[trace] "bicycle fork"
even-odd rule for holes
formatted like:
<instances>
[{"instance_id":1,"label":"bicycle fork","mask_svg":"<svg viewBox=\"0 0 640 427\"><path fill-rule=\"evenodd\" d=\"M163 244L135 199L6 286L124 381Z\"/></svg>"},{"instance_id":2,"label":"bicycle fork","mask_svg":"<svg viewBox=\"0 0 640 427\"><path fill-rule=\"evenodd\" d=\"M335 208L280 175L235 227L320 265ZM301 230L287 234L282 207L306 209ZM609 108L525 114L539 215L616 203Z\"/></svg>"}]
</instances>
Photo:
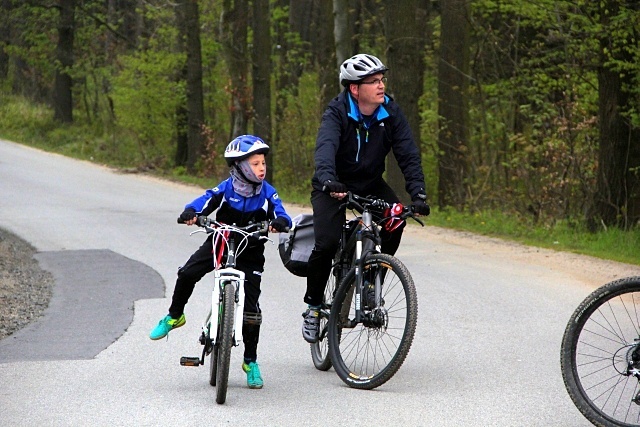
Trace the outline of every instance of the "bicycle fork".
<instances>
[{"instance_id":1,"label":"bicycle fork","mask_svg":"<svg viewBox=\"0 0 640 427\"><path fill-rule=\"evenodd\" d=\"M365 236L365 233L371 234L370 227L373 220L371 212L365 211L362 216L362 226L357 232L355 250L355 296L355 315L354 319L350 321L348 327L353 327L363 321L362 305L362 301L364 286L364 263L367 256L374 251L374 246L379 253L380 247L378 240L369 235ZM374 284L375 290L375 302L380 301L381 287L380 281L378 275L376 275Z\"/></svg>"},{"instance_id":2,"label":"bicycle fork","mask_svg":"<svg viewBox=\"0 0 640 427\"><path fill-rule=\"evenodd\" d=\"M234 301L235 307L233 331L234 346L237 346L243 341L242 330L244 306L244 284L245 276L244 272L234 269L226 268L214 271L214 284L212 292L211 305L210 309L202 328L202 332L199 341L204 347L201 357L181 357L180 362L184 366L196 366L203 365L205 356L209 354L217 343L217 333L220 320L223 313L223 287L232 282L235 286L235 290Z\"/></svg>"}]
</instances>

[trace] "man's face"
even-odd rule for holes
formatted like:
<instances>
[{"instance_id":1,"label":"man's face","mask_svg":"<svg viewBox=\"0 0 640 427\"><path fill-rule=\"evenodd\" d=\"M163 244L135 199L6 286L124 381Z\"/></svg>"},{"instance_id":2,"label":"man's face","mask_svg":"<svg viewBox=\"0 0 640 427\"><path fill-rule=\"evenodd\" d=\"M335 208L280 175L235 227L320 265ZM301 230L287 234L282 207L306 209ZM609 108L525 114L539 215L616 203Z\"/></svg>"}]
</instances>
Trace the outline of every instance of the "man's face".
<instances>
[{"instance_id":1,"label":"man's face","mask_svg":"<svg viewBox=\"0 0 640 427\"><path fill-rule=\"evenodd\" d=\"M383 81L383 73L378 73L367 77L359 84L350 85L352 93L357 100L359 104L384 104L385 84Z\"/></svg>"}]
</instances>

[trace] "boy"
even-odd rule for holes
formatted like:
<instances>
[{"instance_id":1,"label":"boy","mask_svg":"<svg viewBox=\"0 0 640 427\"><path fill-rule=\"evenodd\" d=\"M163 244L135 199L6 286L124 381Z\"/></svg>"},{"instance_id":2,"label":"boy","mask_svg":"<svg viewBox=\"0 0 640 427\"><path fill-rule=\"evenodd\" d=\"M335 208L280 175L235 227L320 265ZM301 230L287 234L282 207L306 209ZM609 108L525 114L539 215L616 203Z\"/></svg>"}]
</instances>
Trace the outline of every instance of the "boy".
<instances>
[{"instance_id":1,"label":"boy","mask_svg":"<svg viewBox=\"0 0 640 427\"><path fill-rule=\"evenodd\" d=\"M264 180L266 173L266 164L265 157L270 148L261 138L251 135L243 135L236 138L228 144L224 156L230 168L230 177L185 206L184 212L180 216L180 220L188 225L193 225L197 220L197 216L208 216L217 210L216 221L245 227L251 222L270 220L269 231L274 232L286 231L291 225L291 220L284 208L274 187ZM245 273L245 290L243 334L244 352L244 361L242 367L247 375L247 383L250 388L263 388L263 382L257 361L257 347L262 316L258 300L260 293L261 274L264 269L264 242L253 242L236 260L236 267ZM213 249L212 235L201 246L178 271L178 275L169 312L150 333L150 339L155 340L163 338L172 330L185 325L184 308L197 282L206 274L213 271L212 253Z\"/></svg>"}]
</instances>

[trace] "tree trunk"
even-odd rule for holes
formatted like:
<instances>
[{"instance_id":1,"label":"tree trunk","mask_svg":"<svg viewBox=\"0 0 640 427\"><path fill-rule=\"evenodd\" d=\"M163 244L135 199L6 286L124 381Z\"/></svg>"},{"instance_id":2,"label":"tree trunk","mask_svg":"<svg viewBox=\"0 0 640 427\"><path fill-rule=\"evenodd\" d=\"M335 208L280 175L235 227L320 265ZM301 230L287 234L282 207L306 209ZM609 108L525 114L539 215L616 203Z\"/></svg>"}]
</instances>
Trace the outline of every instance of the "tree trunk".
<instances>
[{"instance_id":1,"label":"tree trunk","mask_svg":"<svg viewBox=\"0 0 640 427\"><path fill-rule=\"evenodd\" d=\"M56 57L59 64L56 68L54 91L54 120L61 122L70 124L73 120L72 79L69 73L74 63L73 51L74 37L74 24L75 0L59 0L58 5L60 13L58 25L58 41L56 51Z\"/></svg>"},{"instance_id":2,"label":"tree trunk","mask_svg":"<svg viewBox=\"0 0 640 427\"><path fill-rule=\"evenodd\" d=\"M249 90L247 86L248 71L247 48L248 0L223 0L223 28L222 41L231 80L231 129L229 140L246 133L249 115Z\"/></svg>"},{"instance_id":3,"label":"tree trunk","mask_svg":"<svg viewBox=\"0 0 640 427\"><path fill-rule=\"evenodd\" d=\"M617 49L611 45L613 41L610 37L603 37L601 41L601 65L598 69L599 101L599 146L597 187L593 210L588 216L588 223L591 230L595 231L599 225L610 226L619 226L626 229L634 224L640 217L640 178L637 171L640 167L640 129L634 128L627 116L632 108L630 94L627 88L633 88L635 77L629 73L621 73L608 65L611 61L611 54L617 60L629 63L633 61L633 57L626 51ZM619 14L619 6L617 0L601 3L600 17L604 29L609 26L611 17Z\"/></svg>"},{"instance_id":4,"label":"tree trunk","mask_svg":"<svg viewBox=\"0 0 640 427\"><path fill-rule=\"evenodd\" d=\"M387 56L389 83L386 89L389 94L398 102L406 116L413 133L419 152L421 152L419 100L423 90L423 78L425 67L423 58L424 41L421 35L422 22L418 22L418 0L408 0L391 5L389 3L385 9L385 26L388 47ZM405 204L408 200L405 190L405 180L394 156L388 156L387 165L387 181Z\"/></svg>"},{"instance_id":5,"label":"tree trunk","mask_svg":"<svg viewBox=\"0 0 640 427\"><path fill-rule=\"evenodd\" d=\"M465 180L468 168L466 154L468 143L468 106L467 97L469 66L469 8L467 0L442 0L441 5L441 31L440 58L438 68L438 106L439 122L438 145L441 154L438 160L439 175L438 190L438 205L442 208L449 206L463 209L466 199Z\"/></svg>"},{"instance_id":6,"label":"tree trunk","mask_svg":"<svg viewBox=\"0 0 640 427\"><path fill-rule=\"evenodd\" d=\"M253 120L254 134L260 137L271 146L271 151L267 159L267 181L274 184L273 174L274 156L277 152L272 140L271 113L271 89L270 85L271 69L271 40L270 29L271 25L269 9L269 0L253 0L253 30L254 34L252 70L253 82L253 105L254 109Z\"/></svg>"},{"instance_id":7,"label":"tree trunk","mask_svg":"<svg viewBox=\"0 0 640 427\"><path fill-rule=\"evenodd\" d=\"M11 45L11 29L12 25L9 19L11 15L12 5L12 0L3 0L0 4L0 11L2 15L0 18L0 46L3 46L0 49L0 80L5 80L8 76L8 69L9 57L4 47Z\"/></svg>"},{"instance_id":8,"label":"tree trunk","mask_svg":"<svg viewBox=\"0 0 640 427\"><path fill-rule=\"evenodd\" d=\"M197 0L188 0L185 5L186 36L187 60L187 74L186 99L188 115L188 146L187 167L188 171L193 172L196 164L202 154L203 139L202 128L204 119L201 48L199 15L198 4Z\"/></svg>"},{"instance_id":9,"label":"tree trunk","mask_svg":"<svg viewBox=\"0 0 640 427\"><path fill-rule=\"evenodd\" d=\"M334 28L334 33L336 52L336 59L338 70L339 67L345 60L353 55L352 46L352 42L353 36L352 27L349 23L349 0L333 0Z\"/></svg>"},{"instance_id":10,"label":"tree trunk","mask_svg":"<svg viewBox=\"0 0 640 427\"><path fill-rule=\"evenodd\" d=\"M318 37L317 42L313 44L318 64L320 95L320 105L324 108L332 98L338 95L340 91L339 79L338 78L339 73L338 69L335 65L335 57L336 53L333 28L334 28L332 16L333 12L332 2L324 0L317 0L318 18L316 21Z\"/></svg>"}]
</instances>

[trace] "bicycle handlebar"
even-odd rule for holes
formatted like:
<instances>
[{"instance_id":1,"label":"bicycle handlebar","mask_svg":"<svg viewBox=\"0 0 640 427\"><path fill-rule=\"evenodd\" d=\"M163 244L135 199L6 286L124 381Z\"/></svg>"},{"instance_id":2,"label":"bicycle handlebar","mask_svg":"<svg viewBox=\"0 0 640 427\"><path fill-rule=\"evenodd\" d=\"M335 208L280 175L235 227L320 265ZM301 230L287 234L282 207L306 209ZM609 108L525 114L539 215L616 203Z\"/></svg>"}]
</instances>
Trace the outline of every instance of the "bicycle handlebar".
<instances>
[{"instance_id":1,"label":"bicycle handlebar","mask_svg":"<svg viewBox=\"0 0 640 427\"><path fill-rule=\"evenodd\" d=\"M252 223L244 227L240 227L234 224L230 225L237 231L250 232L251 229L256 227L259 223L260 226L258 230L259 234L262 235L267 236L269 227L269 221L260 221L262 222ZM220 226L230 227L228 224L218 223L217 221L209 219L207 216L196 216L197 219L196 224L197 225L204 228L211 227L212 224ZM187 223L178 216L177 221L178 224L184 224ZM282 232L289 232L289 227L288 227Z\"/></svg>"},{"instance_id":2,"label":"bicycle handlebar","mask_svg":"<svg viewBox=\"0 0 640 427\"><path fill-rule=\"evenodd\" d=\"M340 209L347 208L355 208L356 210L363 211L371 207L384 210L385 209L389 209L393 207L391 204L382 199L374 198L371 196L366 197L360 196L349 191L347 194L347 201L340 206ZM403 220L411 218L417 222L422 226L424 226L424 224L415 214L410 206L401 205L402 207L402 213L398 215L393 215Z\"/></svg>"}]
</instances>

